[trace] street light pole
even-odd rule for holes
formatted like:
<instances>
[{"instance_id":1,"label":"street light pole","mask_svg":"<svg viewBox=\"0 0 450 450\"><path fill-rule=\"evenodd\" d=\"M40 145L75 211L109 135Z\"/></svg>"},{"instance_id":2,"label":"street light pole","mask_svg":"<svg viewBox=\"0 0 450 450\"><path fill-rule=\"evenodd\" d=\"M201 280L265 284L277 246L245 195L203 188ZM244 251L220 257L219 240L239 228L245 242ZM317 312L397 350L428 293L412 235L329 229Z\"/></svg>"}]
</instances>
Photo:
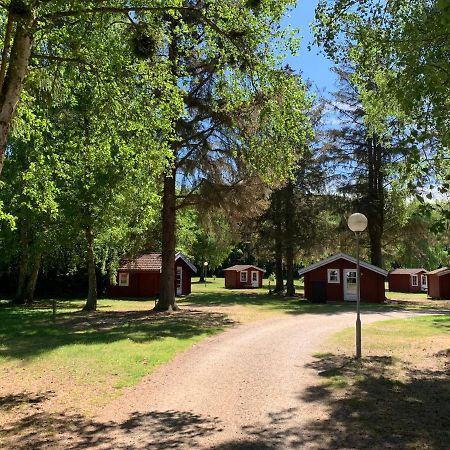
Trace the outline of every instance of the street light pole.
<instances>
[{"instance_id":1,"label":"street light pole","mask_svg":"<svg viewBox=\"0 0 450 450\"><path fill-rule=\"evenodd\" d=\"M356 279L357 297L356 301L357 307L356 330L356 358L360 360L362 352L361 349L361 330L360 307L360 263L359 232L355 232L356 238L357 267L357 275Z\"/></svg>"},{"instance_id":2,"label":"street light pole","mask_svg":"<svg viewBox=\"0 0 450 450\"><path fill-rule=\"evenodd\" d=\"M364 231L367 227L368 222L367 217L360 213L356 213L351 215L348 219L348 225L351 231L355 232L356 242L356 252L357 254L356 263L356 313L357 313L355 329L356 345L356 358L360 359L362 354L361 347L361 329L360 306L360 232Z\"/></svg>"}]
</instances>

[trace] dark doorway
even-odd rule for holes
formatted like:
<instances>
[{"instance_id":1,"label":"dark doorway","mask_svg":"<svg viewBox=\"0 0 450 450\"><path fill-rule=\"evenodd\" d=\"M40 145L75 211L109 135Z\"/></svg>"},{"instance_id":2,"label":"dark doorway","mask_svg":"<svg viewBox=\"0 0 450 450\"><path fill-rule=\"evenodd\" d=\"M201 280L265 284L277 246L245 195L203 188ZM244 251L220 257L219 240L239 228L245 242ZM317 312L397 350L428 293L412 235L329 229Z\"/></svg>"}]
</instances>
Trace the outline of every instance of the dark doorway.
<instances>
[{"instance_id":1,"label":"dark doorway","mask_svg":"<svg viewBox=\"0 0 450 450\"><path fill-rule=\"evenodd\" d=\"M326 303L326 283L321 281L312 281L311 284L311 296L310 301L316 303Z\"/></svg>"}]
</instances>

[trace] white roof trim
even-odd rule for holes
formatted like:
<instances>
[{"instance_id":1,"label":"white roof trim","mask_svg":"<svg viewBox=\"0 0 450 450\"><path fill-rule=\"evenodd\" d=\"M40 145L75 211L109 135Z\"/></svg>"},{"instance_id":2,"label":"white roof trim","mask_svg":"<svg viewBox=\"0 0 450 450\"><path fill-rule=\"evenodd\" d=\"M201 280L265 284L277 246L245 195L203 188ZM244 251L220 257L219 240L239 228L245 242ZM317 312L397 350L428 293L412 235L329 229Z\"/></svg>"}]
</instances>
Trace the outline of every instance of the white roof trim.
<instances>
[{"instance_id":1,"label":"white roof trim","mask_svg":"<svg viewBox=\"0 0 450 450\"><path fill-rule=\"evenodd\" d=\"M190 267L193 272L193 273L197 273L197 268L184 256L181 252L177 252L175 256L175 262L179 259L181 259Z\"/></svg>"},{"instance_id":2,"label":"white roof trim","mask_svg":"<svg viewBox=\"0 0 450 450\"><path fill-rule=\"evenodd\" d=\"M301 276L306 273L335 261L339 259L344 259L355 264L357 263L356 258L343 253L338 253L334 255L316 263L302 269L297 272ZM388 276L388 272L378 267L360 260L360 266L367 269L371 270L384 276Z\"/></svg>"}]
</instances>

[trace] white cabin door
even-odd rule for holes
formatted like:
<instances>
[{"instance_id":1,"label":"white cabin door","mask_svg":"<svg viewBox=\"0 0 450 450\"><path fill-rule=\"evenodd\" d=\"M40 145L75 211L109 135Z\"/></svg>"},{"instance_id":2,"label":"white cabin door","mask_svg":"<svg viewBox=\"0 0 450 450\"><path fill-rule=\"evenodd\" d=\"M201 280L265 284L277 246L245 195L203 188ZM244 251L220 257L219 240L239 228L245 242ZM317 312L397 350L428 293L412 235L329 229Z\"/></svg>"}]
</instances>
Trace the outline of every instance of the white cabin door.
<instances>
[{"instance_id":1,"label":"white cabin door","mask_svg":"<svg viewBox=\"0 0 450 450\"><path fill-rule=\"evenodd\" d=\"M344 301L356 301L357 297L357 271L354 269L344 269Z\"/></svg>"},{"instance_id":2,"label":"white cabin door","mask_svg":"<svg viewBox=\"0 0 450 450\"><path fill-rule=\"evenodd\" d=\"M176 271L176 294L177 296L181 296L182 294L182 268L181 266L177 266Z\"/></svg>"},{"instance_id":3,"label":"white cabin door","mask_svg":"<svg viewBox=\"0 0 450 450\"><path fill-rule=\"evenodd\" d=\"M259 285L259 272L257 271L252 271L251 274L251 281L252 287L258 287Z\"/></svg>"},{"instance_id":4,"label":"white cabin door","mask_svg":"<svg viewBox=\"0 0 450 450\"><path fill-rule=\"evenodd\" d=\"M421 290L425 292L426 292L428 288L427 281L427 275L421 275Z\"/></svg>"}]
</instances>

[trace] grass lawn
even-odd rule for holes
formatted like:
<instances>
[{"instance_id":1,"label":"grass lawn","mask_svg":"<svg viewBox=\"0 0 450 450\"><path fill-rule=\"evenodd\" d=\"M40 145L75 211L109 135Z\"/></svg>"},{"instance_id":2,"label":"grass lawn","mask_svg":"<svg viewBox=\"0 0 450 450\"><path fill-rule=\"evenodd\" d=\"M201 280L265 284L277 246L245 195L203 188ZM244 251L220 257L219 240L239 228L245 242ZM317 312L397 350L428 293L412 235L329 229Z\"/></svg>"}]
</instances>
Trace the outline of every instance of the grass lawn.
<instances>
[{"instance_id":1,"label":"grass lawn","mask_svg":"<svg viewBox=\"0 0 450 450\"><path fill-rule=\"evenodd\" d=\"M267 282L263 289L247 290L229 290L224 288L224 279L218 278L205 283L193 283L193 294L178 301L183 311L173 314L152 314L153 301L100 299L97 313L81 312L84 300L58 300L56 324L52 322L51 301L40 301L31 307L11 308L5 301L0 301L0 427L32 413L70 410L89 416L122 392L123 388L137 383L158 366L199 341L234 324L266 319L277 315L313 313L334 314L354 310L355 304L309 304L301 296L290 298L269 295ZM380 305L363 305L363 311L420 308L429 303L422 301L410 302L406 300ZM297 282L297 291L301 294L304 287Z\"/></svg>"},{"instance_id":2,"label":"grass lawn","mask_svg":"<svg viewBox=\"0 0 450 450\"><path fill-rule=\"evenodd\" d=\"M135 384L158 365L167 361L176 354L209 335L220 331L230 324L230 320L223 314L205 311L194 313L187 311L172 315L148 313L154 302L107 300L99 300L99 311L92 313L79 312L83 301L59 301L56 324L52 322L50 303L37 304L30 308L12 308L4 304L0 306L0 423L8 418L8 411L15 412L19 409L29 407L29 402L20 402L21 393L26 392L32 396L41 395L44 391L47 400L56 408L70 407L88 415L117 395L124 386ZM19 401L14 401L17 394Z\"/></svg>"},{"instance_id":3,"label":"grass lawn","mask_svg":"<svg viewBox=\"0 0 450 450\"><path fill-rule=\"evenodd\" d=\"M315 355L316 359L312 366L324 379L323 383L310 389L305 396L307 400L313 402L326 402L330 410L330 419L320 424L311 425L311 436L326 435L332 436L332 444L338 447L352 448L363 442L365 448L420 449L447 449L450 441L450 428L447 421L450 416L450 314L379 322L363 327L363 357L360 362L354 361L354 329L348 329L334 335L323 346L323 353Z\"/></svg>"}]
</instances>

